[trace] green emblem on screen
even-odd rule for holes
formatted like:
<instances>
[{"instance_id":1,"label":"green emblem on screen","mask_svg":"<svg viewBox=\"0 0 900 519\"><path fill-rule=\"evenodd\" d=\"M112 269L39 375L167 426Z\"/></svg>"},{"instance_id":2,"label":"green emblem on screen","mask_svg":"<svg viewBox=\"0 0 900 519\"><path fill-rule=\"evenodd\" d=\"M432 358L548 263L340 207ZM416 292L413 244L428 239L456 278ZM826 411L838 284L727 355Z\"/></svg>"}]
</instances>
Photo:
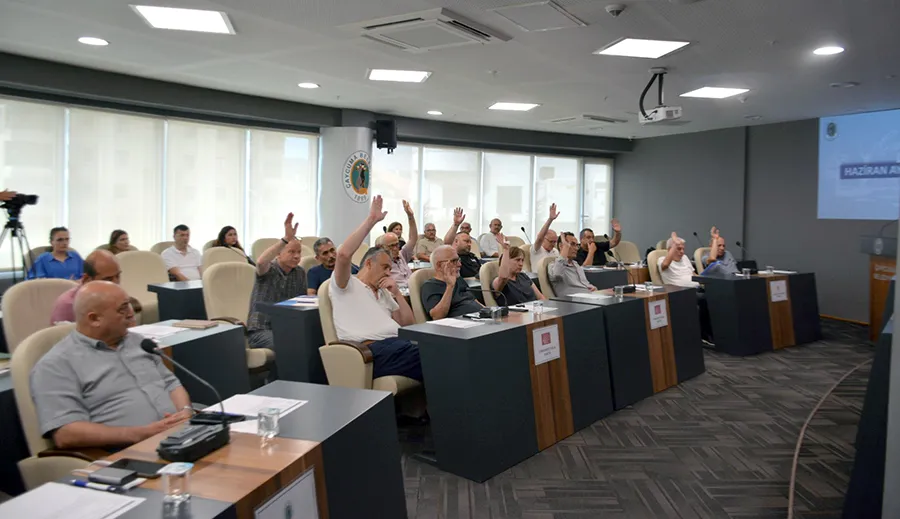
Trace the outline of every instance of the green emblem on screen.
<instances>
[{"instance_id":1,"label":"green emblem on screen","mask_svg":"<svg viewBox=\"0 0 900 519\"><path fill-rule=\"evenodd\" d=\"M825 135L828 140L832 140L836 138L838 133L836 123L830 121L826 127Z\"/></svg>"},{"instance_id":2,"label":"green emblem on screen","mask_svg":"<svg viewBox=\"0 0 900 519\"><path fill-rule=\"evenodd\" d=\"M367 152L361 150L355 152L348 157L343 170L342 180L344 189L348 196L354 201L358 203L366 203L369 199L369 187L371 179L369 162L370 158Z\"/></svg>"}]
</instances>

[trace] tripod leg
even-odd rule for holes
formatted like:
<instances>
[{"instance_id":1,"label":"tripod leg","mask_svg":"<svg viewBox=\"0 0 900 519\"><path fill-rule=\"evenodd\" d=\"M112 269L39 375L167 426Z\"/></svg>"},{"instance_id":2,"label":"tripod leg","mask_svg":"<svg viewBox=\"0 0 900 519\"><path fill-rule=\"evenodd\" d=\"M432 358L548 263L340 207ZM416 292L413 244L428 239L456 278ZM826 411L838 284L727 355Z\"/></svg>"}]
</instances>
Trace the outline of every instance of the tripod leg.
<instances>
[{"instance_id":1,"label":"tripod leg","mask_svg":"<svg viewBox=\"0 0 900 519\"><path fill-rule=\"evenodd\" d=\"M18 234L20 239L20 250L22 250L23 275L23 279L27 279L27 270L26 265L25 258L26 250L30 261L28 265L33 265L35 259L31 252L30 244L28 241L27 234L25 231L24 226L20 226ZM22 249L22 242L24 239L24 244L27 249Z\"/></svg>"}]
</instances>

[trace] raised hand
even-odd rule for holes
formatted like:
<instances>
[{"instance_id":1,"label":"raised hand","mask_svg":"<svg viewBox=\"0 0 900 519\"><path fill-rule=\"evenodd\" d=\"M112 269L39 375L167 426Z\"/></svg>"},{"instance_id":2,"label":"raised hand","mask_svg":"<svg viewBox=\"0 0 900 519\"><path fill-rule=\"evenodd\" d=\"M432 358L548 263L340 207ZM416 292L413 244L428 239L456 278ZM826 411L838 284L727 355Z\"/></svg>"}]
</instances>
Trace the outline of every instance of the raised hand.
<instances>
[{"instance_id":1,"label":"raised hand","mask_svg":"<svg viewBox=\"0 0 900 519\"><path fill-rule=\"evenodd\" d=\"M383 205L383 200L381 195L377 195L372 199L372 203L370 207L369 217L372 222L376 223L383 220L387 216L387 211L382 211ZM405 201L404 200L404 204L407 205Z\"/></svg>"},{"instance_id":2,"label":"raised hand","mask_svg":"<svg viewBox=\"0 0 900 519\"><path fill-rule=\"evenodd\" d=\"M509 249L510 244L502 233L498 233L495 237L495 238L501 247L501 248L505 250Z\"/></svg>"},{"instance_id":3,"label":"raised hand","mask_svg":"<svg viewBox=\"0 0 900 519\"><path fill-rule=\"evenodd\" d=\"M463 210L460 206L454 209L453 218L453 222L456 227L459 227L464 221L466 216L463 212Z\"/></svg>"},{"instance_id":4,"label":"raised hand","mask_svg":"<svg viewBox=\"0 0 900 519\"><path fill-rule=\"evenodd\" d=\"M556 219L557 219L560 214L561 213L557 211L557 207L555 203L554 203L550 205L549 215L549 219L552 221Z\"/></svg>"},{"instance_id":5,"label":"raised hand","mask_svg":"<svg viewBox=\"0 0 900 519\"><path fill-rule=\"evenodd\" d=\"M446 282L448 286L455 285L456 281L459 276L459 270L454 268L454 266L448 261L443 264L443 272Z\"/></svg>"},{"instance_id":6,"label":"raised hand","mask_svg":"<svg viewBox=\"0 0 900 519\"><path fill-rule=\"evenodd\" d=\"M404 212L406 213L409 218L413 218L413 210L410 205L406 200L403 200L402 203Z\"/></svg>"},{"instance_id":7,"label":"raised hand","mask_svg":"<svg viewBox=\"0 0 900 519\"><path fill-rule=\"evenodd\" d=\"M395 296L399 294L399 289L394 279L388 276L389 277L382 278L379 282L378 287L381 288L387 289L391 294Z\"/></svg>"},{"instance_id":8,"label":"raised hand","mask_svg":"<svg viewBox=\"0 0 900 519\"><path fill-rule=\"evenodd\" d=\"M621 230L621 225L617 218L613 218L611 223L613 231L617 233L620 233L622 229Z\"/></svg>"},{"instance_id":9,"label":"raised hand","mask_svg":"<svg viewBox=\"0 0 900 519\"><path fill-rule=\"evenodd\" d=\"M719 236L719 231L716 226L713 226L710 231L710 236L714 238L718 238Z\"/></svg>"},{"instance_id":10,"label":"raised hand","mask_svg":"<svg viewBox=\"0 0 900 519\"><path fill-rule=\"evenodd\" d=\"M299 223L295 224L293 222L294 215L291 211L287 216L284 222L284 229L285 231L284 240L289 242L296 238Z\"/></svg>"}]
</instances>

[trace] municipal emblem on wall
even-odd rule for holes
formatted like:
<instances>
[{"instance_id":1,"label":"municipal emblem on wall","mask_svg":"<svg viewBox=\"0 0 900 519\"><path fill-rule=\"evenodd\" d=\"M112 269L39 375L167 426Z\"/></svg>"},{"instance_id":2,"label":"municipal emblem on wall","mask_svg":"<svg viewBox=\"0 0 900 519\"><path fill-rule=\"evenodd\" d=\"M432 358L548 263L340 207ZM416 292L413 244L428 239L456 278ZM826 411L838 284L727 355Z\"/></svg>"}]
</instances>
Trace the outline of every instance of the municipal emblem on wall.
<instances>
[{"instance_id":1,"label":"municipal emblem on wall","mask_svg":"<svg viewBox=\"0 0 900 519\"><path fill-rule=\"evenodd\" d=\"M825 136L827 140L833 140L837 137L838 133L837 126L835 122L829 122L826 128L825 132Z\"/></svg>"},{"instance_id":2,"label":"municipal emblem on wall","mask_svg":"<svg viewBox=\"0 0 900 519\"><path fill-rule=\"evenodd\" d=\"M369 191L371 178L369 162L370 158L367 152L359 150L349 156L344 166L342 179L345 192L352 200L358 203L366 203L369 199Z\"/></svg>"}]
</instances>

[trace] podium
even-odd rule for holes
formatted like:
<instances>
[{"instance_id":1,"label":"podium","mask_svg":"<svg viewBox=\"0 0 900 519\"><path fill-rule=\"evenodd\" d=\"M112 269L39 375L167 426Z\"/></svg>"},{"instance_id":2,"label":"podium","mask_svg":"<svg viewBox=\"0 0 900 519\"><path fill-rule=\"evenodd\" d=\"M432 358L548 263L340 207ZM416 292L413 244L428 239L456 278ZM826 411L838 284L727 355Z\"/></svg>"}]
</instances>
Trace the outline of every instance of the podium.
<instances>
[{"instance_id":1,"label":"podium","mask_svg":"<svg viewBox=\"0 0 900 519\"><path fill-rule=\"evenodd\" d=\"M891 282L896 273L897 238L892 236L864 235L861 239L860 251L870 256L869 279L869 317L870 329L869 336L872 341L876 340L885 323L884 314L887 300L890 292Z\"/></svg>"}]
</instances>

